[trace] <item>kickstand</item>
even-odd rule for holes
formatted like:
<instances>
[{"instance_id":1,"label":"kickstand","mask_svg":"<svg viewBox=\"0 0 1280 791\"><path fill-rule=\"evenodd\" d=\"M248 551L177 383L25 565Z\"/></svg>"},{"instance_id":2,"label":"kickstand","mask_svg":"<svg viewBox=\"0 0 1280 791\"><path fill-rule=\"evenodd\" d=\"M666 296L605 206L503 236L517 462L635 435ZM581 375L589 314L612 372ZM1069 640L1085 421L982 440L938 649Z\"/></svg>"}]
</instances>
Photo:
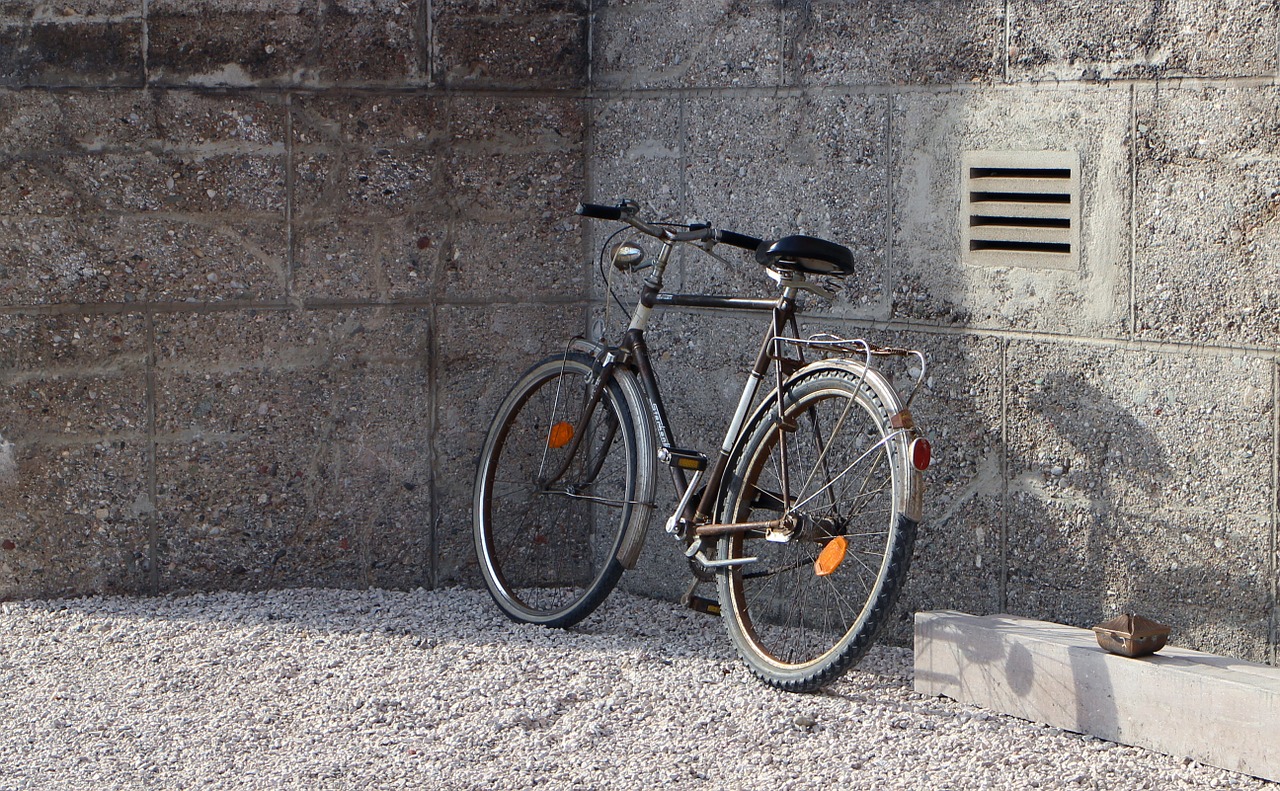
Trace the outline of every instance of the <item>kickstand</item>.
<instances>
[{"instance_id":1,"label":"kickstand","mask_svg":"<svg viewBox=\"0 0 1280 791\"><path fill-rule=\"evenodd\" d=\"M720 606L716 599L696 595L695 591L699 585L704 583L695 578L681 599L681 604L695 611L711 615L720 615Z\"/></svg>"}]
</instances>

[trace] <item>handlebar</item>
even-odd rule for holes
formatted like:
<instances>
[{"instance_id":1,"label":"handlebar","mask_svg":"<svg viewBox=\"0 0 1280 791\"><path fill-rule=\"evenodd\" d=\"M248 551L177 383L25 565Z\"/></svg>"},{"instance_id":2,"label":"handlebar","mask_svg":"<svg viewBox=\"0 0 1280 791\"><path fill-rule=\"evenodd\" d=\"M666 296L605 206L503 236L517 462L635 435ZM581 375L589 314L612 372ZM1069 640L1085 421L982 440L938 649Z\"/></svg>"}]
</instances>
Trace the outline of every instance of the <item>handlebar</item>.
<instances>
[{"instance_id":1,"label":"handlebar","mask_svg":"<svg viewBox=\"0 0 1280 791\"><path fill-rule=\"evenodd\" d=\"M725 244L753 252L763 244L763 240L752 236L731 231L713 228L706 225L690 225L687 230L677 232L641 221L635 217L639 210L639 205L632 201L622 199L617 206L583 203L579 203L575 210L578 215L595 219L619 221L626 222L644 233L669 242L691 242L711 239L718 243Z\"/></svg>"}]
</instances>

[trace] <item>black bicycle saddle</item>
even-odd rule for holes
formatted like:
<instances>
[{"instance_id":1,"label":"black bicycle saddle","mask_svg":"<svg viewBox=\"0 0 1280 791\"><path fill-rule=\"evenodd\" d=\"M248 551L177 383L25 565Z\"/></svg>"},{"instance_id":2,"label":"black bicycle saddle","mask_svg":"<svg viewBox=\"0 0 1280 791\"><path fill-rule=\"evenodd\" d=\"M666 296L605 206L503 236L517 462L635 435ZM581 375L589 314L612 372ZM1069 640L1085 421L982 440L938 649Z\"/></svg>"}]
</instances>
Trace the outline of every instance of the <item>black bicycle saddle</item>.
<instances>
[{"instance_id":1,"label":"black bicycle saddle","mask_svg":"<svg viewBox=\"0 0 1280 791\"><path fill-rule=\"evenodd\" d=\"M818 238L802 235L790 235L771 242L763 242L754 254L758 263L772 268L797 270L811 274L843 277L853 273L854 263L852 251L842 245Z\"/></svg>"}]
</instances>

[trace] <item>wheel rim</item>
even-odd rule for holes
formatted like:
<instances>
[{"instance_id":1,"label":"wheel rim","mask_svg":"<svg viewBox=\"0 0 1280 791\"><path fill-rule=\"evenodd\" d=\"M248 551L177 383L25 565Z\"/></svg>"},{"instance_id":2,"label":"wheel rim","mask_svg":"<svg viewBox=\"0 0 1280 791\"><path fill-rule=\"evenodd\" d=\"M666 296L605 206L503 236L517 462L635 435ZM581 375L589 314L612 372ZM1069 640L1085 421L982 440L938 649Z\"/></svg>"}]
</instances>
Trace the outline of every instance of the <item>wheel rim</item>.
<instances>
[{"instance_id":1,"label":"wheel rim","mask_svg":"<svg viewBox=\"0 0 1280 791\"><path fill-rule=\"evenodd\" d=\"M480 537L484 572L496 596L526 620L550 620L575 608L601 585L618 551L632 493L633 476L629 474L632 438L618 420L618 396L608 388L583 436L572 464L565 468L565 459L576 444L564 441L564 424L576 427L585 401L587 372L582 365L568 365L552 367L511 409L494 445L495 461L484 480Z\"/></svg>"},{"instance_id":2,"label":"wheel rim","mask_svg":"<svg viewBox=\"0 0 1280 791\"><path fill-rule=\"evenodd\" d=\"M834 661L861 632L885 584L898 516L893 451L871 406L843 387L816 390L788 401L785 417L795 425L794 431L772 432L759 447L746 470L752 501L734 504L735 521L777 519L781 514L782 447L785 443L792 496L798 521L788 543L769 542L760 534L735 535L727 539L729 557L758 557L758 561L729 571L730 608L740 631L767 663L784 672L801 672ZM830 549L820 564L817 559L835 536L842 536L848 547Z\"/></svg>"}]
</instances>

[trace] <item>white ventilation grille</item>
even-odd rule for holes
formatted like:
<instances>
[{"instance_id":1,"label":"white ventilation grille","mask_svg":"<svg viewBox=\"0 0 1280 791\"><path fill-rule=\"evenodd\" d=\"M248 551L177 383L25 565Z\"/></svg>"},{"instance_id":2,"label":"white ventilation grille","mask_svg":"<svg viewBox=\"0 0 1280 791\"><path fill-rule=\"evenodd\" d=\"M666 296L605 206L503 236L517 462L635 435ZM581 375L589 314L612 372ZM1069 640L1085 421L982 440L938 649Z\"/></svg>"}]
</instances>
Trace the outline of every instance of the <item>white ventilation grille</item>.
<instances>
[{"instance_id":1,"label":"white ventilation grille","mask_svg":"<svg viewBox=\"0 0 1280 791\"><path fill-rule=\"evenodd\" d=\"M965 262L975 265L1075 269L1079 260L1079 157L1073 152L967 152L964 157L964 194L962 218L962 243Z\"/></svg>"}]
</instances>

